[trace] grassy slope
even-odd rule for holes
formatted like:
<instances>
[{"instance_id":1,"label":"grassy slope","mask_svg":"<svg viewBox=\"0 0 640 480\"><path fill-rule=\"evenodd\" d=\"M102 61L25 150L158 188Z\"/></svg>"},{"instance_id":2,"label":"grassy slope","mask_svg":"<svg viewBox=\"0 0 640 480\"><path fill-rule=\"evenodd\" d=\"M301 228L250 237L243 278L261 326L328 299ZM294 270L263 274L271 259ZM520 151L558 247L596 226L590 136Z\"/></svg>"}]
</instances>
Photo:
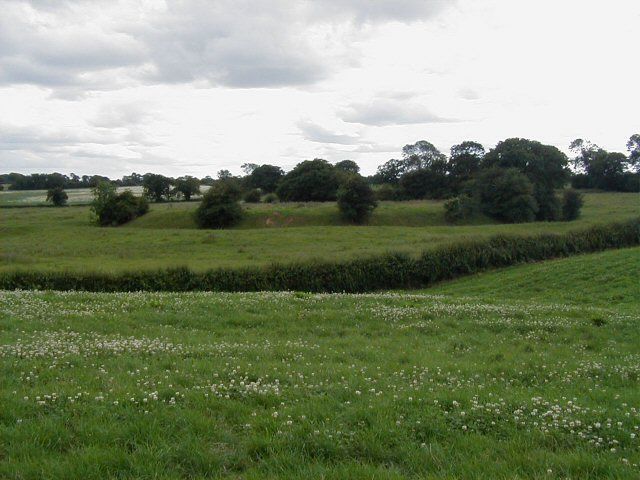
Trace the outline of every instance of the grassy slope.
<instances>
[{"instance_id":1,"label":"grassy slope","mask_svg":"<svg viewBox=\"0 0 640 480\"><path fill-rule=\"evenodd\" d=\"M640 367L638 316L611 303L606 295L592 297L590 305L549 305L568 296L582 295L587 265L597 265L594 280L605 280L607 270L631 279L637 272L629 260L633 249L523 267L496 274L492 284L508 286L489 302L461 297L406 294L347 295L257 294L105 294L0 292L0 478L244 478L338 479L463 478L637 478L639 473ZM529 299L528 278L549 280L548 264L562 281L547 285L543 302ZM474 288L471 281L469 292L494 295ZM442 287L454 289L465 280Z\"/></svg>"},{"instance_id":2,"label":"grassy slope","mask_svg":"<svg viewBox=\"0 0 640 480\"><path fill-rule=\"evenodd\" d=\"M502 300L533 300L539 302L553 302L584 305L594 305L626 308L640 304L640 248L629 248L527 265L510 267L497 271L483 273L445 283L425 291L429 293L473 297Z\"/></svg>"},{"instance_id":3,"label":"grassy slope","mask_svg":"<svg viewBox=\"0 0 640 480\"><path fill-rule=\"evenodd\" d=\"M434 202L416 202L383 204L373 220L374 224L389 222L391 226L318 226L240 229L213 231L179 228L123 228L99 228L89 224L89 213L87 207L0 209L0 269L7 270L18 268L58 270L63 269L111 271L154 268L185 265L195 269L204 269L222 266L241 266L322 258L326 259L347 258L389 251L419 252L430 247L462 239L504 233L561 232L597 223L629 218L638 215L637 194L587 194L583 217L577 222L538 223L514 225L474 225L456 226L442 225L440 206ZM300 207L279 205L271 208L305 212L302 218L329 218L336 205L321 205ZM179 212L194 205L152 205L152 210L163 212ZM259 219L266 207L260 206L252 218ZM405 227L421 223L425 227Z\"/></svg>"}]
</instances>

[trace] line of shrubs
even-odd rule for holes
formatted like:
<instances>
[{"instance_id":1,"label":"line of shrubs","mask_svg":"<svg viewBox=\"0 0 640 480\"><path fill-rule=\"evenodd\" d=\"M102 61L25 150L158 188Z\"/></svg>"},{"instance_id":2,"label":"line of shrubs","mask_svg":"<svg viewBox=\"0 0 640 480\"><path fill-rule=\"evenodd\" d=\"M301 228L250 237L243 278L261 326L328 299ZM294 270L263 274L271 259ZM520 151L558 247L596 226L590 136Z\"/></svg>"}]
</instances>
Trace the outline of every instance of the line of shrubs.
<instances>
[{"instance_id":1,"label":"line of shrubs","mask_svg":"<svg viewBox=\"0 0 640 480\"><path fill-rule=\"evenodd\" d=\"M387 254L347 261L317 262L232 269L216 269L203 272L195 272L187 268L177 268L146 272L102 273L43 272L18 271L0 274L0 289L78 290L98 292L133 291L269 291L292 290L315 292L367 292L385 289L425 287L437 282L494 268L616 248L640 245L640 218L627 222L598 226L562 234L542 234L529 236L501 235L482 240L467 241L425 251L418 258L405 254Z\"/></svg>"}]
</instances>

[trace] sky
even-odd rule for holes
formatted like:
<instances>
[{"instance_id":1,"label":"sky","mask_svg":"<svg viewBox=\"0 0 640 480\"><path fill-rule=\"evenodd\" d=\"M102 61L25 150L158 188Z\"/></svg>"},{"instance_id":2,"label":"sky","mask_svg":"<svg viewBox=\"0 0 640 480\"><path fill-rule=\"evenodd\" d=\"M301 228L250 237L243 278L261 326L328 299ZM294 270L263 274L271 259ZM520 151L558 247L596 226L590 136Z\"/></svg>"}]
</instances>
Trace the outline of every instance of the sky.
<instances>
[{"instance_id":1,"label":"sky","mask_svg":"<svg viewBox=\"0 0 640 480\"><path fill-rule=\"evenodd\" d=\"M565 151L573 138L586 138L608 150L624 151L627 138L640 131L638 84L640 73L638 59L640 4L638 0L195 0L156 1L152 0L0 0L0 171L96 174L118 177L131 172L205 176L226 168L239 175L242 163L275 164L287 170L304 159L323 158L333 162L352 158L367 175L387 160L400 157L403 145L426 139L447 154L451 146L468 139L480 142L488 149L507 137L524 137L555 145Z\"/></svg>"}]
</instances>

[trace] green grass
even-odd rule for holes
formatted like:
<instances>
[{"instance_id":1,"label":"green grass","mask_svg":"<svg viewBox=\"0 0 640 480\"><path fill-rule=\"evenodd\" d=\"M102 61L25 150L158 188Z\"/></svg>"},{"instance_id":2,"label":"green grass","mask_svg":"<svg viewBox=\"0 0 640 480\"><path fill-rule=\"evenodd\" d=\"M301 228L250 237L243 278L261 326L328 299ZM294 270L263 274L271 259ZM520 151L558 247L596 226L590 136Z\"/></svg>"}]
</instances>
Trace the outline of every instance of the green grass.
<instances>
[{"instance_id":1,"label":"green grass","mask_svg":"<svg viewBox=\"0 0 640 480\"><path fill-rule=\"evenodd\" d=\"M581 305L609 305L617 308L636 307L640 301L640 248L629 248L527 265L506 268L498 271L486 272L443 284L425 291L429 293L462 296L502 299L533 300L540 302L554 302Z\"/></svg>"},{"instance_id":2,"label":"green grass","mask_svg":"<svg viewBox=\"0 0 640 480\"><path fill-rule=\"evenodd\" d=\"M515 478L632 479L640 475L640 329L640 304L630 288L621 287L621 307L606 293L628 283L612 284L611 275L633 278L637 273L637 248L514 268L482 277L493 287L482 289L478 278L442 285L437 295L406 293L358 295L315 295L296 293L212 294L0 292L0 479L188 478L287 479ZM563 300L579 298L588 282L602 286L603 293L592 296L588 305ZM532 283L547 282L544 291L532 292Z\"/></svg>"},{"instance_id":3,"label":"green grass","mask_svg":"<svg viewBox=\"0 0 640 480\"><path fill-rule=\"evenodd\" d=\"M415 202L383 203L369 226L315 225L337 216L335 204L253 206L245 223L241 228L219 231L176 228L189 219L188 210L195 208L195 204L154 204L149 215L121 228L100 228L90 224L88 207L0 209L0 270L27 269L36 270L115 271L185 266L198 270L220 267L236 267L318 259L346 259L390 251L416 254L426 249L467 238L478 238L504 233L564 232L595 224L627 219L639 215L638 196L634 194L608 193L590 193L585 196L586 202L582 218L574 222L536 223L512 225L487 224L451 226L443 223L441 205L436 202ZM303 226L266 228L262 221L270 211L300 212L294 215ZM261 228L248 228L252 222Z\"/></svg>"}]
</instances>

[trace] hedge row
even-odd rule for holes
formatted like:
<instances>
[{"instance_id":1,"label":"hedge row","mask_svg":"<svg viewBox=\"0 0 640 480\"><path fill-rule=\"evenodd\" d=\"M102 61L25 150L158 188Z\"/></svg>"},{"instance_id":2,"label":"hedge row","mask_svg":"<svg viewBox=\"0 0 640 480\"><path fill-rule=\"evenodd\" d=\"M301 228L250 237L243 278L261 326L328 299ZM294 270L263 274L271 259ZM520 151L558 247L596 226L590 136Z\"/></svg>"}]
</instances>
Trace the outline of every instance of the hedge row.
<instances>
[{"instance_id":1,"label":"hedge row","mask_svg":"<svg viewBox=\"0 0 640 480\"><path fill-rule=\"evenodd\" d=\"M542 234L530 236L502 235L483 240L468 241L426 251L417 258L404 254L388 254L367 258L336 262L319 262L234 269L216 269L197 273L186 268L178 268L144 272L102 273L44 272L19 271L0 274L0 289L79 290L97 292L136 291L262 291L295 290L314 292L366 292L384 289L424 287L437 282L494 268L616 248L640 245L640 218L632 221L599 226L563 234Z\"/></svg>"}]
</instances>

